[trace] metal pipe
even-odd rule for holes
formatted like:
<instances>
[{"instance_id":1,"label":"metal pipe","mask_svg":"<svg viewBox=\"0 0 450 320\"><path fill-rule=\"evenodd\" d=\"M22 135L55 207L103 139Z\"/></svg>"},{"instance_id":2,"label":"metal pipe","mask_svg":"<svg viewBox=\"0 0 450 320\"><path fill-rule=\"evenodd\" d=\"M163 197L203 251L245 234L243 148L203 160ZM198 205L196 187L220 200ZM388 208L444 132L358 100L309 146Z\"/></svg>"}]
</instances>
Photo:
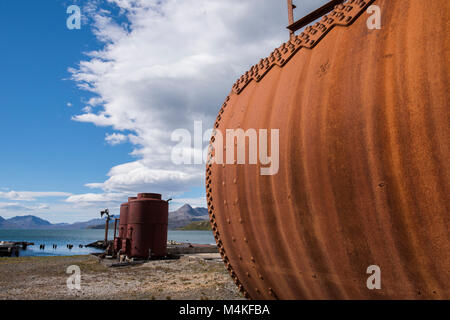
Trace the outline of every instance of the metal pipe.
<instances>
[{"instance_id":1,"label":"metal pipe","mask_svg":"<svg viewBox=\"0 0 450 320\"><path fill-rule=\"evenodd\" d=\"M341 4L347 0L332 0L323 6L312 12L304 17L300 19L295 22L293 22L293 17L291 23L291 19L289 16L289 21L290 25L286 28L290 30L291 35L296 31L306 26L312 22L333 10L335 6ZM288 0L288 7L290 2L292 5L292 0ZM291 14L291 11L288 13ZM289 10L291 10L290 7Z\"/></svg>"},{"instance_id":2,"label":"metal pipe","mask_svg":"<svg viewBox=\"0 0 450 320\"><path fill-rule=\"evenodd\" d=\"M117 227L117 222L121 219L115 218L114 231L114 240L116 239Z\"/></svg>"},{"instance_id":3,"label":"metal pipe","mask_svg":"<svg viewBox=\"0 0 450 320\"><path fill-rule=\"evenodd\" d=\"M289 25L292 25L294 22L294 15L293 10L297 7L293 4L293 0L287 0L288 14ZM290 34L291 39L294 35L294 31L291 30L290 33Z\"/></svg>"}]
</instances>

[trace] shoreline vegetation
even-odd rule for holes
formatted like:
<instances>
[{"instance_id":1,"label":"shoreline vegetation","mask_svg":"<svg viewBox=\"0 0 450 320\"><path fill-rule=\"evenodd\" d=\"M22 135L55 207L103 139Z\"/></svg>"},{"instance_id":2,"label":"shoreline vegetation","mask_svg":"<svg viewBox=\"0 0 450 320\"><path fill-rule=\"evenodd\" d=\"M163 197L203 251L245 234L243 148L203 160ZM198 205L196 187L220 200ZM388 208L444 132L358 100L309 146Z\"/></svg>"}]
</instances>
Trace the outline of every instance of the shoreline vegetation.
<instances>
[{"instance_id":1,"label":"shoreline vegetation","mask_svg":"<svg viewBox=\"0 0 450 320\"><path fill-rule=\"evenodd\" d=\"M234 284L218 254L216 258L206 260L200 255L186 255L177 260L151 261L140 265L117 268L111 268L92 255L81 256L0 258L0 300L15 300L20 299L33 300L73 299L88 300L125 300L129 299L150 300L186 299L191 300L211 300L222 299L231 300L244 299ZM67 286L67 280L70 275L66 273L68 267L73 265L79 266L81 271L81 290L69 290Z\"/></svg>"},{"instance_id":2,"label":"shoreline vegetation","mask_svg":"<svg viewBox=\"0 0 450 320\"><path fill-rule=\"evenodd\" d=\"M174 230L185 231L212 231L212 229L211 224L209 220L206 220L202 221L196 221L189 224L183 227L181 227Z\"/></svg>"}]
</instances>

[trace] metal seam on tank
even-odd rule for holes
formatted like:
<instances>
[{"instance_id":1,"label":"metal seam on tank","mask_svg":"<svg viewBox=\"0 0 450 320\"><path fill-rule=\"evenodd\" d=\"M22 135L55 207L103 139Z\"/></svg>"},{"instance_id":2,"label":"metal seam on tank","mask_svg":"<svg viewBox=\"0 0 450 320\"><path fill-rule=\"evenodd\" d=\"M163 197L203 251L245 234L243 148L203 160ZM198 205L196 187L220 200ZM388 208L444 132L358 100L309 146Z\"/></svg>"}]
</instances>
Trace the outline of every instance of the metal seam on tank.
<instances>
[{"instance_id":1,"label":"metal seam on tank","mask_svg":"<svg viewBox=\"0 0 450 320\"><path fill-rule=\"evenodd\" d=\"M252 80L260 82L269 71L276 65L281 68L302 48L309 49L313 49L335 26L349 26L364 12L367 7L376 0L348 0L348 1L335 7L335 9L328 14L323 16L320 22L316 22L314 25L306 27L304 32L303 32L274 50L268 57L261 59L259 63L253 66L235 82L232 88L232 92L236 94L240 94Z\"/></svg>"},{"instance_id":2,"label":"metal seam on tank","mask_svg":"<svg viewBox=\"0 0 450 320\"><path fill-rule=\"evenodd\" d=\"M215 218L211 184L212 166L210 162L213 151L211 147L215 140L215 130L219 128L223 113L224 113L231 95L235 94L239 95L247 86L253 80L260 82L265 75L277 64L281 69L301 48L312 49L336 26L349 26L376 0L349 0L346 2L336 6L334 10L322 17L321 21L307 27L304 32L275 49L268 58L261 59L259 64L254 66L236 81L220 110L215 123L208 153L208 160L206 174L206 184L208 211L212 228L218 249L221 256L227 269L239 290L243 294L245 298L250 299L250 295L239 280L228 258L220 236ZM275 293L272 288L269 288L270 295L277 299L279 298ZM263 72L259 73L260 68L264 68ZM352 11L356 8L356 12ZM256 288L257 292L260 289Z\"/></svg>"}]
</instances>

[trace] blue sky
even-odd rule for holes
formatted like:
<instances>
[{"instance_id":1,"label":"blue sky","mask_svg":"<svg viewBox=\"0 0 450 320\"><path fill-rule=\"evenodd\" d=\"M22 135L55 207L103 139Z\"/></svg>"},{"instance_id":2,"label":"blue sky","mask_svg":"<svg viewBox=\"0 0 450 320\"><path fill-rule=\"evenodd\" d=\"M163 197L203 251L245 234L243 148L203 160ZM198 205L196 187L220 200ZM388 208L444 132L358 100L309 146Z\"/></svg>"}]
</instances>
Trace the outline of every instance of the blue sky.
<instances>
[{"instance_id":1,"label":"blue sky","mask_svg":"<svg viewBox=\"0 0 450 320\"><path fill-rule=\"evenodd\" d=\"M0 31L2 42L7 45L0 53L2 75L0 82L2 90L0 115L1 119L0 134L4 138L0 140L1 153L0 162L4 170L0 171L1 187L16 190L56 190L75 193L87 191L83 184L90 179L103 179L107 169L130 159L131 146L121 145L113 148L105 143L105 129L91 125L72 121L71 117L79 111L83 97L73 81L63 79L71 78L67 67L73 66L83 58L83 52L94 50L101 45L87 27L80 30L67 30L66 25L66 7L59 1L16 1L1 1L0 6ZM68 107L68 102L74 106Z\"/></svg>"},{"instance_id":2,"label":"blue sky","mask_svg":"<svg viewBox=\"0 0 450 320\"><path fill-rule=\"evenodd\" d=\"M204 183L204 166L176 166L169 160L172 148L171 133L180 127L192 131L194 121L202 121L205 130L212 126L215 117L233 82L252 65L286 40L286 7L277 0L264 1L174 0L157 1L153 0L31 1L1 0L0 5L0 37L3 46L0 52L0 151L0 217L32 214L56 223L80 221L97 218L100 210L109 207L114 213L125 198L138 192L160 192L165 197L174 197L172 210L186 202L196 206L205 206ZM67 7L73 4L80 6L83 17L80 31L66 28ZM309 0L301 10L305 12L318 6L318 1Z\"/></svg>"}]
</instances>

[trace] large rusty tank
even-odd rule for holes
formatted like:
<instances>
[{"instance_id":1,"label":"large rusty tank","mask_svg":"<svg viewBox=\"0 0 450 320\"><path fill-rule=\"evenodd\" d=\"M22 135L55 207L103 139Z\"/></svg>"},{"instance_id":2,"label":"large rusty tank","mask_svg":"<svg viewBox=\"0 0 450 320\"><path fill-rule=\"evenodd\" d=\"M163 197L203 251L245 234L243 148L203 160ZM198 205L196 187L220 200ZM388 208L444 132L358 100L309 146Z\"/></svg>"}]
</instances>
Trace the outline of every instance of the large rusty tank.
<instances>
[{"instance_id":1,"label":"large rusty tank","mask_svg":"<svg viewBox=\"0 0 450 320\"><path fill-rule=\"evenodd\" d=\"M157 258L167 256L168 209L168 202L161 199L161 195L152 193L140 193L136 199L129 202L129 212L127 224L127 237L131 242L128 256L136 258Z\"/></svg>"},{"instance_id":2,"label":"large rusty tank","mask_svg":"<svg viewBox=\"0 0 450 320\"><path fill-rule=\"evenodd\" d=\"M267 58L262 60L236 82L219 113L211 141L210 160L206 169L207 200L213 231L223 259L236 284L245 296L252 299L450 299L450 260L449 219L450 169L449 72L450 50L448 33L450 2L446 0L354 0L345 1L277 49ZM220 134L228 129L254 129L279 130L279 168L275 174L262 174L265 163L243 164L234 161L223 164L217 161L217 154L225 154L230 148L217 142ZM381 8L381 29L368 29L367 20L372 16L366 12L371 4ZM367 285L378 279L382 282L379 289ZM233 137L232 148L237 152L237 141ZM269 153L273 143L268 132ZM245 145L248 151L250 139L246 139Z\"/></svg>"}]
</instances>

